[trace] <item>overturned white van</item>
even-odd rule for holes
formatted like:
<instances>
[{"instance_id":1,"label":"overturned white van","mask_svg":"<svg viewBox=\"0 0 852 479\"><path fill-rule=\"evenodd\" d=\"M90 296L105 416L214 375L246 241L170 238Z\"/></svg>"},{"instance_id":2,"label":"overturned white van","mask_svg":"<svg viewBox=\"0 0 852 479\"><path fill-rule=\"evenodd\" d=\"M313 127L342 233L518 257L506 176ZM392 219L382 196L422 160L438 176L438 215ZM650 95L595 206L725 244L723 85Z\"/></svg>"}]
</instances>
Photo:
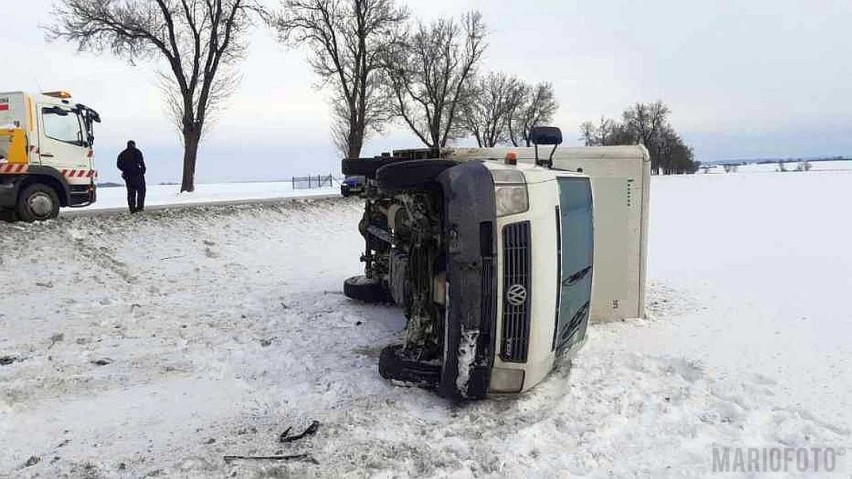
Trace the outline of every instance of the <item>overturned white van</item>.
<instances>
[{"instance_id":1,"label":"overturned white van","mask_svg":"<svg viewBox=\"0 0 852 479\"><path fill-rule=\"evenodd\" d=\"M359 228L365 239L365 275L347 279L343 290L348 297L370 302L393 302L403 308L408 319L404 343L384 348L378 371L387 379L436 389L444 396L474 399L493 394L516 394L534 387L552 370L558 359L574 354L585 342L588 319L605 320L643 316L649 169L648 152L642 147L558 149L562 134L556 128L538 128L532 137L547 148L449 149L440 151L406 150L377 158L343 160L343 172L367 177L365 212Z\"/></svg>"}]
</instances>

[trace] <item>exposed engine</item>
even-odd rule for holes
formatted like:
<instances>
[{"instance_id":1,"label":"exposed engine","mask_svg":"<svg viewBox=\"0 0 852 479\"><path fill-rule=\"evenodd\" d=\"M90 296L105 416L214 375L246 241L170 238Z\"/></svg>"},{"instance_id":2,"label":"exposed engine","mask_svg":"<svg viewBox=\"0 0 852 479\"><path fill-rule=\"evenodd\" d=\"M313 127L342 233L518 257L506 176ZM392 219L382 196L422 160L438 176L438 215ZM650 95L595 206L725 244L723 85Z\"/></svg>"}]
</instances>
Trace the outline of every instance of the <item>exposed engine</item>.
<instances>
[{"instance_id":1,"label":"exposed engine","mask_svg":"<svg viewBox=\"0 0 852 479\"><path fill-rule=\"evenodd\" d=\"M443 253L441 215L441 195L426 191L402 193L370 201L361 226L361 232L366 238L368 249L373 251L372 257L365 258L368 268L372 268L373 277L385 278L395 304L403 307L408 320L405 335L405 343L402 354L416 361L432 361L441 358L440 339L443 335L442 324L446 292L446 262Z\"/></svg>"}]
</instances>

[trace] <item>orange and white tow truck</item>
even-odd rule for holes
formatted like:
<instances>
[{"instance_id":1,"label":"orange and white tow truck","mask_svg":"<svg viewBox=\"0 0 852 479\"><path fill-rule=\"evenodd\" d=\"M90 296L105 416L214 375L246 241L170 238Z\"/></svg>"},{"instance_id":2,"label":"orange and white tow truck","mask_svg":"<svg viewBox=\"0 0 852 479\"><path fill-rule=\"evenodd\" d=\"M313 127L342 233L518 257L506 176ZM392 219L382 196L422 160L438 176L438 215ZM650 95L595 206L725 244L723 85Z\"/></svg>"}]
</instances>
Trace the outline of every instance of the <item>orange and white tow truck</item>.
<instances>
[{"instance_id":1,"label":"orange and white tow truck","mask_svg":"<svg viewBox=\"0 0 852 479\"><path fill-rule=\"evenodd\" d=\"M96 111L74 101L68 92L49 92L41 94L32 94L24 92L0 92L0 210L11 210L12 215L23 221L45 220L57 217L60 207L84 207L96 202L96 193L93 145L93 124L101 120Z\"/></svg>"}]
</instances>

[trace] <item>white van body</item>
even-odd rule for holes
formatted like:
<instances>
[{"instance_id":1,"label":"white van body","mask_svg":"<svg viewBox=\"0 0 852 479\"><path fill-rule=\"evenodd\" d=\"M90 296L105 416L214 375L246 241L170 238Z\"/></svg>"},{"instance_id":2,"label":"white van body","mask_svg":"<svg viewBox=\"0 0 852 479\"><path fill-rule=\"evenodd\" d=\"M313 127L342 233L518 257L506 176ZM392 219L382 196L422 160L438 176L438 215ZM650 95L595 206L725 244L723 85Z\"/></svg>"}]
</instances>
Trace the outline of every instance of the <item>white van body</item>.
<instances>
[{"instance_id":1,"label":"white van body","mask_svg":"<svg viewBox=\"0 0 852 479\"><path fill-rule=\"evenodd\" d=\"M580 172L590 177L595 207L594 225L595 257L592 293L591 320L601 322L644 317L650 189L650 155L643 145L598 147L558 147L553 154L553 169ZM489 160L503 162L508 152L516 152L518 163L535 164L536 153L533 147L502 148L459 148L447 150L446 158L457 160ZM550 154L551 147L539 147L539 156L546 159Z\"/></svg>"}]
</instances>

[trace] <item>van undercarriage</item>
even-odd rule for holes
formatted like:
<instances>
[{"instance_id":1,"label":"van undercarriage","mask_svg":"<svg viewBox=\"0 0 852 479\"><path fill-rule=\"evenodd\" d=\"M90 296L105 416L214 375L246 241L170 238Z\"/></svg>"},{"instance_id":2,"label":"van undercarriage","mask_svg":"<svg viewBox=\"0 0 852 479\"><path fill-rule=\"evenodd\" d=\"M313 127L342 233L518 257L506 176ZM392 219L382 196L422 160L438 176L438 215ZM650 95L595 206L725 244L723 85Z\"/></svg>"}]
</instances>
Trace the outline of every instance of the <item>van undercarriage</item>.
<instances>
[{"instance_id":1,"label":"van undercarriage","mask_svg":"<svg viewBox=\"0 0 852 479\"><path fill-rule=\"evenodd\" d=\"M494 238L494 189L490 174L480 163L457 164L447 160L415 160L397 163L382 169L366 193L366 208L358 229L365 238L366 250L364 256L367 284L388 289L386 298L404 309L407 321L403 344L388 346L382 353L379 369L382 376L393 381L438 389L442 395L470 398L484 397L487 392L495 309L493 264Z\"/></svg>"}]
</instances>

